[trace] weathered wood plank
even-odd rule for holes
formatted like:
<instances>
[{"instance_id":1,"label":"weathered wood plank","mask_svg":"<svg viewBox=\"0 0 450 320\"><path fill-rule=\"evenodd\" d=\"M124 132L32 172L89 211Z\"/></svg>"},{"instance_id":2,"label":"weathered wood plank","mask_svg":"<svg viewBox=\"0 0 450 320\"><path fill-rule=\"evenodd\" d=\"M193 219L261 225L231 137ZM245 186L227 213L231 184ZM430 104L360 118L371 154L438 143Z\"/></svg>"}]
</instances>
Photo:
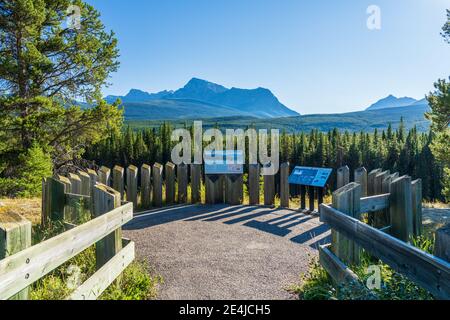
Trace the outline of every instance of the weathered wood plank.
<instances>
[{"instance_id":1,"label":"weathered wood plank","mask_svg":"<svg viewBox=\"0 0 450 320\"><path fill-rule=\"evenodd\" d=\"M386 226L390 224L390 213L388 209L383 209L385 210L381 210L373 212L373 226L378 229ZM390 171L385 171L375 175L374 182L374 189L375 195L379 195L383 194L383 181L390 175Z\"/></svg>"},{"instance_id":2,"label":"weathered wood plank","mask_svg":"<svg viewBox=\"0 0 450 320\"><path fill-rule=\"evenodd\" d=\"M9 212L0 214L0 260L13 255L31 246L32 240L32 223L18 214L13 212ZM17 294L11 297L10 300L28 300L29 296L29 288L25 288Z\"/></svg>"},{"instance_id":3,"label":"weathered wood plank","mask_svg":"<svg viewBox=\"0 0 450 320\"><path fill-rule=\"evenodd\" d=\"M264 205L269 206L273 206L275 203L275 175L265 175L264 178Z\"/></svg>"},{"instance_id":4,"label":"weathered wood plank","mask_svg":"<svg viewBox=\"0 0 450 320\"><path fill-rule=\"evenodd\" d=\"M177 166L177 172L178 192L178 203L180 204L187 203L188 191L188 165L183 163Z\"/></svg>"},{"instance_id":5,"label":"weathered wood plank","mask_svg":"<svg viewBox=\"0 0 450 320\"><path fill-rule=\"evenodd\" d=\"M104 166L103 166L99 169L98 174L98 178L99 176L98 182L107 186L110 186L111 180L111 170L108 168Z\"/></svg>"},{"instance_id":6,"label":"weathered wood plank","mask_svg":"<svg viewBox=\"0 0 450 320\"><path fill-rule=\"evenodd\" d=\"M258 164L250 164L249 167L248 186L249 200L249 204L252 205L259 205L260 203L260 165Z\"/></svg>"},{"instance_id":7,"label":"weathered wood plank","mask_svg":"<svg viewBox=\"0 0 450 320\"><path fill-rule=\"evenodd\" d=\"M121 194L121 198L124 199L125 194L124 179L125 169L122 167L117 165L113 167L112 176L112 184L113 188Z\"/></svg>"},{"instance_id":8,"label":"weathered wood plank","mask_svg":"<svg viewBox=\"0 0 450 320\"><path fill-rule=\"evenodd\" d=\"M105 185L99 184L94 188L93 202L94 204L94 216L98 217L107 213L121 206L121 200L119 192ZM97 270L107 263L110 259L122 249L122 229L119 227L103 239L96 243L96 262Z\"/></svg>"},{"instance_id":9,"label":"weathered wood plank","mask_svg":"<svg viewBox=\"0 0 450 320\"><path fill-rule=\"evenodd\" d=\"M191 164L190 166L191 182L191 203L194 204L201 203L202 199L201 200L202 172L202 166L199 164Z\"/></svg>"},{"instance_id":10,"label":"weathered wood plank","mask_svg":"<svg viewBox=\"0 0 450 320\"><path fill-rule=\"evenodd\" d=\"M331 251L331 245L327 245L325 246L319 246L319 259L320 263L330 276L336 284L340 287L345 287L346 290L351 291L353 296L360 297L360 299L373 299L377 296L369 291L367 287L365 287L356 274L351 270Z\"/></svg>"},{"instance_id":11,"label":"weathered wood plank","mask_svg":"<svg viewBox=\"0 0 450 320\"><path fill-rule=\"evenodd\" d=\"M447 224L447 225L439 229L436 233L436 241L435 243L434 254L438 257L448 262L450 262L450 224Z\"/></svg>"},{"instance_id":12,"label":"weathered wood plank","mask_svg":"<svg viewBox=\"0 0 450 320\"><path fill-rule=\"evenodd\" d=\"M113 282L132 262L135 258L135 247L134 242L130 242L110 260L71 294L68 300L97 300L101 295Z\"/></svg>"},{"instance_id":13,"label":"weathered wood plank","mask_svg":"<svg viewBox=\"0 0 450 320\"><path fill-rule=\"evenodd\" d=\"M367 195L370 196L376 195L375 188L375 179L376 175L377 175L383 171L380 169L374 169L376 170L372 170L368 175L367 191Z\"/></svg>"},{"instance_id":14,"label":"weathered wood plank","mask_svg":"<svg viewBox=\"0 0 450 320\"><path fill-rule=\"evenodd\" d=\"M289 208L290 196L290 186L288 181L290 173L290 164L288 163L282 163L280 167L280 206L283 208Z\"/></svg>"},{"instance_id":15,"label":"weathered wood plank","mask_svg":"<svg viewBox=\"0 0 450 320\"><path fill-rule=\"evenodd\" d=\"M354 173L354 182L360 184L362 189L362 197L367 197L368 193L368 173L366 168L362 167L357 169L356 169Z\"/></svg>"},{"instance_id":16,"label":"weathered wood plank","mask_svg":"<svg viewBox=\"0 0 450 320\"><path fill-rule=\"evenodd\" d=\"M151 206L151 187L152 189L151 180L151 171L152 169L150 165L144 164L141 167L141 205L143 209L149 209Z\"/></svg>"},{"instance_id":17,"label":"weathered wood plank","mask_svg":"<svg viewBox=\"0 0 450 320\"><path fill-rule=\"evenodd\" d=\"M162 191L163 180L162 182L163 167L161 164L157 163L156 162L153 166L153 203L155 207L161 207L163 202L162 201L162 195L163 189Z\"/></svg>"},{"instance_id":18,"label":"weathered wood plank","mask_svg":"<svg viewBox=\"0 0 450 320\"><path fill-rule=\"evenodd\" d=\"M362 213L373 212L389 208L389 204L390 204L389 200L390 196L389 194L380 194L382 195L378 195L369 197L361 198L361 205L360 212Z\"/></svg>"},{"instance_id":19,"label":"weathered wood plank","mask_svg":"<svg viewBox=\"0 0 450 320\"><path fill-rule=\"evenodd\" d=\"M413 234L413 221L412 204L411 181L411 177L407 176L403 176L395 180L391 183L390 212L390 217L392 229L391 230L391 235L403 241L408 242L410 241Z\"/></svg>"},{"instance_id":20,"label":"weathered wood plank","mask_svg":"<svg viewBox=\"0 0 450 320\"><path fill-rule=\"evenodd\" d=\"M49 221L60 221L64 220L65 195L65 185L61 182L53 178L47 178L43 180L42 207L42 217L41 221L42 225L46 226Z\"/></svg>"},{"instance_id":21,"label":"weathered wood plank","mask_svg":"<svg viewBox=\"0 0 450 320\"><path fill-rule=\"evenodd\" d=\"M360 220L361 210L360 206L361 192L361 186L356 183L349 183L333 193L332 207L347 215L356 219ZM332 232L333 243L332 243L334 254L346 263L355 264L360 263L360 248L349 238L334 229Z\"/></svg>"},{"instance_id":22,"label":"weathered wood plank","mask_svg":"<svg viewBox=\"0 0 450 320\"><path fill-rule=\"evenodd\" d=\"M337 171L337 188L339 189L350 183L350 170L348 166L346 166L339 168Z\"/></svg>"},{"instance_id":23,"label":"weathered wood plank","mask_svg":"<svg viewBox=\"0 0 450 320\"><path fill-rule=\"evenodd\" d=\"M165 185L166 201L166 205L171 205L175 203L176 186L175 183L175 173L176 167L173 163L169 162L165 164Z\"/></svg>"},{"instance_id":24,"label":"weathered wood plank","mask_svg":"<svg viewBox=\"0 0 450 320\"><path fill-rule=\"evenodd\" d=\"M127 200L128 202L132 202L135 208L139 207L138 206L138 169L135 165L131 165L127 168L126 173L126 190Z\"/></svg>"},{"instance_id":25,"label":"weathered wood plank","mask_svg":"<svg viewBox=\"0 0 450 320\"><path fill-rule=\"evenodd\" d=\"M4 259L0 261L0 299L7 299L30 285L89 247L129 221L133 219L133 211L132 204L127 204L75 228Z\"/></svg>"},{"instance_id":26,"label":"weathered wood plank","mask_svg":"<svg viewBox=\"0 0 450 320\"><path fill-rule=\"evenodd\" d=\"M413 235L417 237L422 235L423 228L422 213L422 179L417 180L412 182L411 186L412 190L412 211L413 219Z\"/></svg>"},{"instance_id":27,"label":"weathered wood plank","mask_svg":"<svg viewBox=\"0 0 450 320\"><path fill-rule=\"evenodd\" d=\"M227 175L225 178L225 200L227 204L232 205L238 205L242 204L243 200L243 175Z\"/></svg>"},{"instance_id":28,"label":"weathered wood plank","mask_svg":"<svg viewBox=\"0 0 450 320\"><path fill-rule=\"evenodd\" d=\"M78 173L79 178L80 176L81 184L81 195L89 196L91 195L90 190L91 192L91 183L89 174L86 172L79 170Z\"/></svg>"},{"instance_id":29,"label":"weathered wood plank","mask_svg":"<svg viewBox=\"0 0 450 320\"><path fill-rule=\"evenodd\" d=\"M407 243L393 237L337 210L327 205L321 205L320 212L321 221L349 237L371 254L377 257L389 265L395 270L401 273L420 286L426 289L438 298L443 299L450 299L450 263L426 253Z\"/></svg>"},{"instance_id":30,"label":"weathered wood plank","mask_svg":"<svg viewBox=\"0 0 450 320\"><path fill-rule=\"evenodd\" d=\"M77 175L72 173L68 173L68 178L70 182L72 187L71 189L71 193L74 194L81 195L81 183L82 185L81 178Z\"/></svg>"}]
</instances>

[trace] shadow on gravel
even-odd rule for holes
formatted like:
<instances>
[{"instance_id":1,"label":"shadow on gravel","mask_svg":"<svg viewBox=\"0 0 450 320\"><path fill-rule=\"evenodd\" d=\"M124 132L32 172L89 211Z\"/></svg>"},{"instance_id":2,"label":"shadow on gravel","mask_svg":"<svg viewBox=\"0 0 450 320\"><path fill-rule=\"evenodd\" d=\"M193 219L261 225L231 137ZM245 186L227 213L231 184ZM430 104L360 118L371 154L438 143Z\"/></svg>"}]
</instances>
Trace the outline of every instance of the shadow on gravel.
<instances>
[{"instance_id":1,"label":"shadow on gravel","mask_svg":"<svg viewBox=\"0 0 450 320\"><path fill-rule=\"evenodd\" d=\"M155 226L183 220L197 216L203 215L209 213L213 211L218 211L229 207L225 205L217 205L211 206L207 205L203 206L197 205L183 206L174 208L162 209L158 211L151 212L147 214L145 213L135 216L134 219L123 227L124 230L134 230L143 229Z\"/></svg>"},{"instance_id":2,"label":"shadow on gravel","mask_svg":"<svg viewBox=\"0 0 450 320\"><path fill-rule=\"evenodd\" d=\"M308 216L298 212L293 212L285 213L275 218L265 221L259 221L255 219L265 216L272 215L281 214L279 209L274 208L247 206L229 206L225 204L221 205L190 205L167 208L157 209L138 215L130 222L124 226L124 230L137 230L144 229L177 221L184 221L191 222L195 221L214 222L218 221L228 225L242 224L244 226L255 229L281 237L286 237L291 233L293 228L314 219L314 217ZM321 225L316 227L290 239L293 243L303 244L320 236L330 230L328 226ZM319 245L329 242L328 236L315 242L311 247L315 249Z\"/></svg>"},{"instance_id":3,"label":"shadow on gravel","mask_svg":"<svg viewBox=\"0 0 450 320\"><path fill-rule=\"evenodd\" d=\"M322 234L326 233L330 230L329 226L328 226L324 224L324 225L317 226L317 227L297 236L291 239L291 241L297 243L302 244L315 238Z\"/></svg>"}]
</instances>

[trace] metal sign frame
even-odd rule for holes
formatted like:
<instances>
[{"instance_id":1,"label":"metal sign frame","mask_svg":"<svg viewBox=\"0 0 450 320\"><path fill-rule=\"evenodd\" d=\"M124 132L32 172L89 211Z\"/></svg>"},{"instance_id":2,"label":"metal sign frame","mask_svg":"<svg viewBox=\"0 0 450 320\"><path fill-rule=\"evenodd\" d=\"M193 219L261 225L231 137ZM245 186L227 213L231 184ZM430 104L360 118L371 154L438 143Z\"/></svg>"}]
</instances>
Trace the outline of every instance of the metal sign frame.
<instances>
[{"instance_id":1,"label":"metal sign frame","mask_svg":"<svg viewBox=\"0 0 450 320\"><path fill-rule=\"evenodd\" d=\"M228 150L222 151L213 150L204 152L205 166L205 175L242 175L244 172L244 152L241 150ZM229 157L233 159L232 161L229 161Z\"/></svg>"},{"instance_id":2,"label":"metal sign frame","mask_svg":"<svg viewBox=\"0 0 450 320\"><path fill-rule=\"evenodd\" d=\"M296 166L289 178L289 183L291 184L307 186L321 188L325 187L334 169L328 168L324 168L306 167Z\"/></svg>"}]
</instances>

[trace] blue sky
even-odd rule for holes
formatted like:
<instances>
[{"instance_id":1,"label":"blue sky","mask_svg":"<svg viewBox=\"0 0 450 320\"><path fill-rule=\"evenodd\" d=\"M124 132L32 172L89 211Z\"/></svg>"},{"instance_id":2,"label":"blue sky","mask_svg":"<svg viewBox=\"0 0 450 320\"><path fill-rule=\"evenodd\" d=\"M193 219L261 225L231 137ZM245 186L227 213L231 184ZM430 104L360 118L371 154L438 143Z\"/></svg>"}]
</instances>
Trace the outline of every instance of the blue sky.
<instances>
[{"instance_id":1,"label":"blue sky","mask_svg":"<svg viewBox=\"0 0 450 320\"><path fill-rule=\"evenodd\" d=\"M198 77L230 87L252 88L261 87L270 88L282 103L303 114L343 112L359 110L388 95L409 96L420 99L432 89L434 80L450 77L450 45L445 43L439 33L446 19L445 9L450 7L450 0L339 0L150 0L87 0L100 11L106 27L116 32L121 52L121 68L109 81L114 84L103 93L122 95L135 88L151 92L182 87L191 77ZM369 5L378 5L381 10L381 30L368 30L366 22L369 16L366 12Z\"/></svg>"}]
</instances>

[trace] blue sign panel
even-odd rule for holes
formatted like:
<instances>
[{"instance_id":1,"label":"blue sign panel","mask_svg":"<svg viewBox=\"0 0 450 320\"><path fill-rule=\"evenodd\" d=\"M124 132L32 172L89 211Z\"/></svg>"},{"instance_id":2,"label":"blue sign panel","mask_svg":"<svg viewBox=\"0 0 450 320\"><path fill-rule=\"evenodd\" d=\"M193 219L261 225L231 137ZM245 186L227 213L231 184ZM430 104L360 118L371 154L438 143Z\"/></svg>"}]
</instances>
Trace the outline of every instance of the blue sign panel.
<instances>
[{"instance_id":1,"label":"blue sign panel","mask_svg":"<svg viewBox=\"0 0 450 320\"><path fill-rule=\"evenodd\" d=\"M244 170L244 161L243 152L239 150L237 151L234 150L230 151L205 151L204 159L205 161L205 175L230 175L243 174Z\"/></svg>"},{"instance_id":2,"label":"blue sign panel","mask_svg":"<svg viewBox=\"0 0 450 320\"><path fill-rule=\"evenodd\" d=\"M300 167L296 167L289 178L289 183L292 184L308 186L323 188L325 187L330 176L333 170L334 169L324 168Z\"/></svg>"}]
</instances>

